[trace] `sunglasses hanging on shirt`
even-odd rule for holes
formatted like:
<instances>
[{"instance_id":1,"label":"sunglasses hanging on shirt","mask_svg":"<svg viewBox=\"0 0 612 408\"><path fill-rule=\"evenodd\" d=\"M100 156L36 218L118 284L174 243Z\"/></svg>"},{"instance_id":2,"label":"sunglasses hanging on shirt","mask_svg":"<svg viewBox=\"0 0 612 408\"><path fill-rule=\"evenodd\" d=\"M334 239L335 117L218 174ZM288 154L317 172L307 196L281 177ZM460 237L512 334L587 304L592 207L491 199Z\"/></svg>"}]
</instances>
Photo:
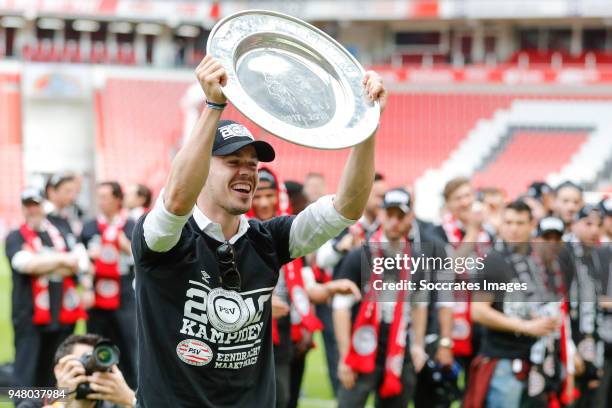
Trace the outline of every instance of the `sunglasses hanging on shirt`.
<instances>
[{"instance_id":1,"label":"sunglasses hanging on shirt","mask_svg":"<svg viewBox=\"0 0 612 408\"><path fill-rule=\"evenodd\" d=\"M236 264L236 256L234 247L226 240L224 243L217 248L216 253L219 265L221 286L225 289L229 290L240 291L241 287L241 277Z\"/></svg>"}]
</instances>

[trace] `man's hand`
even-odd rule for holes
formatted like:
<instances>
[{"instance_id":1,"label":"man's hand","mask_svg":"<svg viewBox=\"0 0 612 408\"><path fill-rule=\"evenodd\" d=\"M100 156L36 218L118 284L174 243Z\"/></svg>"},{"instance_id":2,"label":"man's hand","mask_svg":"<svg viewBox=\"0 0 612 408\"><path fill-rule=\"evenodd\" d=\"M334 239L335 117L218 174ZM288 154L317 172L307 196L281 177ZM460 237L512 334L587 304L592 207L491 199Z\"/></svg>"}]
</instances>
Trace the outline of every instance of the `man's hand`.
<instances>
[{"instance_id":1,"label":"man's hand","mask_svg":"<svg viewBox=\"0 0 612 408\"><path fill-rule=\"evenodd\" d=\"M359 289L356 284L352 281L348 279L340 279L334 280L325 283L325 287L330 295L341 294L346 295L353 294L358 302L361 298L361 294Z\"/></svg>"},{"instance_id":2,"label":"man's hand","mask_svg":"<svg viewBox=\"0 0 612 408\"><path fill-rule=\"evenodd\" d=\"M94 306L95 302L95 293L93 289L85 289L81 291L80 295L81 305L82 305L84 309L89 309Z\"/></svg>"},{"instance_id":3,"label":"man's hand","mask_svg":"<svg viewBox=\"0 0 612 408\"><path fill-rule=\"evenodd\" d=\"M272 317L275 319L288 315L290 311L289 305L279 297L273 294L271 299L272 305Z\"/></svg>"},{"instance_id":4,"label":"man's hand","mask_svg":"<svg viewBox=\"0 0 612 408\"><path fill-rule=\"evenodd\" d=\"M436 362L437 362L444 367L449 367L453 365L454 359L453 353L451 348L447 347L441 347L439 346L436 353L435 358Z\"/></svg>"},{"instance_id":5,"label":"man's hand","mask_svg":"<svg viewBox=\"0 0 612 408\"><path fill-rule=\"evenodd\" d=\"M61 267L56 270L63 276L71 276L78 272L79 268L78 257L76 254L70 253L63 253L62 256Z\"/></svg>"},{"instance_id":6,"label":"man's hand","mask_svg":"<svg viewBox=\"0 0 612 408\"><path fill-rule=\"evenodd\" d=\"M118 239L120 248L123 252L128 254L131 255L131 243L130 241L123 230L120 230L118 234Z\"/></svg>"},{"instance_id":7,"label":"man's hand","mask_svg":"<svg viewBox=\"0 0 612 408\"><path fill-rule=\"evenodd\" d=\"M522 332L527 335L535 337L540 337L545 336L550 334L558 328L560 323L558 319L551 317L541 317L534 319L525 321L523 325Z\"/></svg>"},{"instance_id":8,"label":"man's hand","mask_svg":"<svg viewBox=\"0 0 612 408\"><path fill-rule=\"evenodd\" d=\"M105 400L121 406L125 408L132 408L135 395L134 391L130 389L119 369L114 365L109 372L96 372L87 378L90 384L90 388L95 392L87 395L87 399L96 400Z\"/></svg>"},{"instance_id":9,"label":"man's hand","mask_svg":"<svg viewBox=\"0 0 612 408\"><path fill-rule=\"evenodd\" d=\"M341 358L338 365L338 378L342 384L345 389L350 390L354 385L358 375L351 367L344 363L344 358Z\"/></svg>"},{"instance_id":10,"label":"man's hand","mask_svg":"<svg viewBox=\"0 0 612 408\"><path fill-rule=\"evenodd\" d=\"M68 354L60 359L54 370L58 388L67 388L69 392L73 392L80 383L88 382L84 366L80 362L78 357L72 354ZM74 393L69 395L74 399Z\"/></svg>"},{"instance_id":11,"label":"man's hand","mask_svg":"<svg viewBox=\"0 0 612 408\"><path fill-rule=\"evenodd\" d=\"M100 257L101 251L101 246L98 244L94 244L89 247L87 251L89 258L95 261L96 260Z\"/></svg>"},{"instance_id":12,"label":"man's hand","mask_svg":"<svg viewBox=\"0 0 612 408\"><path fill-rule=\"evenodd\" d=\"M227 75L224 68L215 58L210 55L206 55L196 69L196 76L205 94L208 101L219 104L226 103L226 98L221 88L227 84Z\"/></svg>"},{"instance_id":13,"label":"man's hand","mask_svg":"<svg viewBox=\"0 0 612 408\"><path fill-rule=\"evenodd\" d=\"M378 101L380 106L380 112L382 113L385 109L388 97L388 93L384 87L382 79L375 71L367 71L362 82L364 86L364 91L368 96L371 101Z\"/></svg>"},{"instance_id":14,"label":"man's hand","mask_svg":"<svg viewBox=\"0 0 612 408\"><path fill-rule=\"evenodd\" d=\"M421 371L427 360L427 355L423 347L416 345L412 345L410 348L410 352L415 371L417 374Z\"/></svg>"}]
</instances>

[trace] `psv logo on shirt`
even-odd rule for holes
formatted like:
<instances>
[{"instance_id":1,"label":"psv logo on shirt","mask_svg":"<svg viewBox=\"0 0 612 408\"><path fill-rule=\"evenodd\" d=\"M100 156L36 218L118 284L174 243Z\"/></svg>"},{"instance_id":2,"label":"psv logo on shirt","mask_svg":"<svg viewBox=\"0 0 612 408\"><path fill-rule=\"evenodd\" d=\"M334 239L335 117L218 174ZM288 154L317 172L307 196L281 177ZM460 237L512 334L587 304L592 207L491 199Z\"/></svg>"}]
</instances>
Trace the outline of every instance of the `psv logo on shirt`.
<instances>
[{"instance_id":1,"label":"psv logo on shirt","mask_svg":"<svg viewBox=\"0 0 612 408\"><path fill-rule=\"evenodd\" d=\"M241 293L226 290L222 288L211 288L202 282L189 280L190 286L187 290L184 311L180 333L190 338L182 341L177 345L177 354L180 360L187 364L198 366L206 365L214 360L213 368L220 368L239 369L257 362L262 340L264 336L264 323L262 319L265 304L270 298L273 287L263 288ZM203 353L205 361L200 360ZM187 340L195 341L187 344Z\"/></svg>"}]
</instances>

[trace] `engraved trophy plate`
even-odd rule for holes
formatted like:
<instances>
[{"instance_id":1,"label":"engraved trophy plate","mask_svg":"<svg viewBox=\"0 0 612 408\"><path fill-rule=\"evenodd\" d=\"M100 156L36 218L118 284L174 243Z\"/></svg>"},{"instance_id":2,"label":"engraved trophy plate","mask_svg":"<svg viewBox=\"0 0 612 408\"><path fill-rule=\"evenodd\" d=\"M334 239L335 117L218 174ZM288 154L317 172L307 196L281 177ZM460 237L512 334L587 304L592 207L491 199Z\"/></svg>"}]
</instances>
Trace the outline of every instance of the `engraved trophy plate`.
<instances>
[{"instance_id":1,"label":"engraved trophy plate","mask_svg":"<svg viewBox=\"0 0 612 408\"><path fill-rule=\"evenodd\" d=\"M372 135L378 126L380 111L378 103L371 103L364 92L362 81L365 72L362 67L349 52L333 39L315 27L296 18L279 13L260 10L250 10L231 15L219 21L211 31L207 45L207 52L217 58L227 71L228 83L222 90L231 103L248 118L270 133L293 143L319 149L339 149L349 147L360 143Z\"/></svg>"}]
</instances>

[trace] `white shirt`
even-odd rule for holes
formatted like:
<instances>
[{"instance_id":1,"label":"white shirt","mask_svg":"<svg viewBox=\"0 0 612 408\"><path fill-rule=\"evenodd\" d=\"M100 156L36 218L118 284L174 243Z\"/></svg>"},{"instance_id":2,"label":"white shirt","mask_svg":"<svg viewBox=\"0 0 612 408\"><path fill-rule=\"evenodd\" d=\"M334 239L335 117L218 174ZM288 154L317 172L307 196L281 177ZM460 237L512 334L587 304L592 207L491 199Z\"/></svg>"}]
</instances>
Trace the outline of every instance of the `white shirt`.
<instances>
[{"instance_id":1,"label":"white shirt","mask_svg":"<svg viewBox=\"0 0 612 408\"><path fill-rule=\"evenodd\" d=\"M289 249L291 258L298 258L312 252L320 247L323 243L339 234L343 230L357 221L345 218L333 207L333 196L327 195L306 207L301 213L297 215L291 226L289 241ZM181 216L170 213L163 203L163 190L157 200L154 207L145 219L143 226L145 240L148 247L155 252L167 252L178 243L182 229L192 214L199 228L208 236L220 242L226 241L220 224L213 222L195 205L191 213ZM249 226L246 216L241 215L238 231L228 241L233 244L248 231Z\"/></svg>"}]
</instances>

